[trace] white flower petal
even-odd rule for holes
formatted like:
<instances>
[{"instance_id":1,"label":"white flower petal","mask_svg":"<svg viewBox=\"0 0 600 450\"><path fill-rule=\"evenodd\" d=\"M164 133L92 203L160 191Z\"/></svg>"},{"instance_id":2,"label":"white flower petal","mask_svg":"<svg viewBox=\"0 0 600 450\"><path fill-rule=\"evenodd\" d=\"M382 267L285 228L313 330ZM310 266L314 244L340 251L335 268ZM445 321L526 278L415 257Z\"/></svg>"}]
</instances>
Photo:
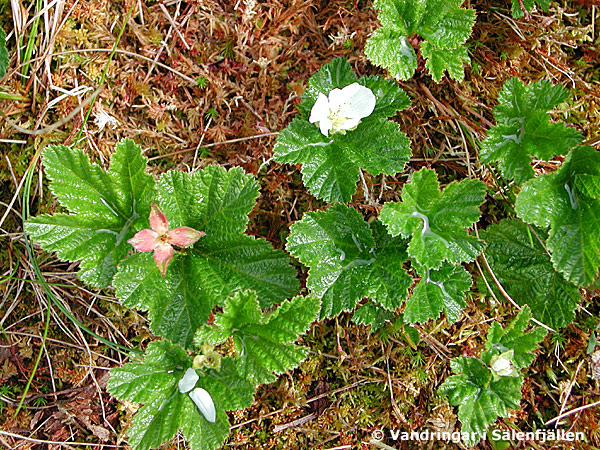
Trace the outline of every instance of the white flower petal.
<instances>
[{"instance_id":1,"label":"white flower petal","mask_svg":"<svg viewBox=\"0 0 600 450\"><path fill-rule=\"evenodd\" d=\"M328 137L329 133L333 126L332 122L329 118L325 118L319 122L319 127L322 134Z\"/></svg>"},{"instance_id":2,"label":"white flower petal","mask_svg":"<svg viewBox=\"0 0 600 450\"><path fill-rule=\"evenodd\" d=\"M361 119L369 116L374 110L376 103L376 98L372 91L368 88L358 84L359 83L355 83L348 86L342 90L348 89L347 94L347 99L345 100L341 114L347 118L352 119Z\"/></svg>"},{"instance_id":3,"label":"white flower petal","mask_svg":"<svg viewBox=\"0 0 600 450\"><path fill-rule=\"evenodd\" d=\"M353 91L353 89L347 90L354 85L349 85L342 89L335 88L330 92L328 96L329 100L329 107L330 111L336 111L340 109L350 96Z\"/></svg>"},{"instance_id":4,"label":"white flower petal","mask_svg":"<svg viewBox=\"0 0 600 450\"><path fill-rule=\"evenodd\" d=\"M189 395L192 400L206 419L208 421L212 423L216 422L216 412L214 404L212 398L208 392L202 388L195 388Z\"/></svg>"},{"instance_id":5,"label":"white flower petal","mask_svg":"<svg viewBox=\"0 0 600 450\"><path fill-rule=\"evenodd\" d=\"M327 119L330 111L328 98L324 94L320 93L316 101L311 110L309 121L310 123L321 122L325 119Z\"/></svg>"},{"instance_id":6,"label":"white flower petal","mask_svg":"<svg viewBox=\"0 0 600 450\"><path fill-rule=\"evenodd\" d=\"M344 122L339 124L337 128L337 130L351 130L355 128L360 124L361 118L349 118L351 119L346 119Z\"/></svg>"},{"instance_id":7,"label":"white flower petal","mask_svg":"<svg viewBox=\"0 0 600 450\"><path fill-rule=\"evenodd\" d=\"M183 377L179 381L178 386L180 393L186 393L192 390L199 378L195 370L191 368L188 368L185 373Z\"/></svg>"}]
</instances>

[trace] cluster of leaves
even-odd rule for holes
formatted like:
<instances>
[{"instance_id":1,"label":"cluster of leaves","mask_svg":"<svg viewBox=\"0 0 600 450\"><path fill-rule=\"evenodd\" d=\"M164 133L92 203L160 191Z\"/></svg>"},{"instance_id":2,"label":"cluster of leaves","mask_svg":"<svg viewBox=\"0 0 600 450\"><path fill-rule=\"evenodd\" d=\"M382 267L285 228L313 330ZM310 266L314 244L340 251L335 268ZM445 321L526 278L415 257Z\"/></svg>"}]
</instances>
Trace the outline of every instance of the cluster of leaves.
<instances>
[{"instance_id":1,"label":"cluster of leaves","mask_svg":"<svg viewBox=\"0 0 600 450\"><path fill-rule=\"evenodd\" d=\"M549 161L554 155L561 155L567 153L569 149L581 142L581 133L575 129L560 123L550 123L547 112L568 98L568 91L559 85L552 85L547 79L525 85L517 78L512 78L505 83L499 97L498 104L494 109L494 114L497 124L488 131L488 137L483 141L480 155L481 161L486 163L497 162L504 179L511 179L520 184L534 176L534 172L530 164L533 157Z\"/></svg>"},{"instance_id":2,"label":"cluster of leaves","mask_svg":"<svg viewBox=\"0 0 600 450\"><path fill-rule=\"evenodd\" d=\"M292 344L313 322L321 305L316 297L295 297L264 318L260 307L268 308L297 293L299 288L296 274L285 252L275 249L264 239L245 235L249 214L259 193L256 180L238 167L227 171L219 166L210 166L193 174L171 171L163 174L157 182L146 171L146 160L132 140L125 140L118 144L111 158L108 172L91 162L83 151L63 146L49 146L43 152L44 164L52 192L69 212L35 216L26 222L25 230L43 249L56 252L62 260L80 261L79 277L86 283L99 287L114 285L118 299L127 306L149 311L152 332L167 339L150 344L144 361L127 364L111 373L109 391L118 398L144 404L129 431L131 446L137 450L157 447L181 429L194 449L207 449L219 447L229 432L225 410L247 407L252 402L253 384L274 381L274 375L296 366L307 356L307 349ZM163 277L150 253L132 253L127 240L148 226L152 202L158 203L172 227L188 227L205 232L205 237L189 247L177 250ZM185 350L197 351L205 341L219 344L232 336L240 352L237 358L223 358L221 366L193 367L201 372L199 385L213 399L217 413L214 424L205 418L189 396L179 392L177 385L186 369L192 366L192 357ZM216 305L225 310L211 327L204 326Z\"/></svg>"},{"instance_id":3,"label":"cluster of leaves","mask_svg":"<svg viewBox=\"0 0 600 450\"><path fill-rule=\"evenodd\" d=\"M156 334L189 348L196 329L205 323L214 307L222 304L222 300L240 289L252 289L257 292L265 309L298 292L296 273L284 252L274 249L265 239L252 237L244 234L250 212L259 193L255 179L238 167L227 171L219 166L210 166L193 174L171 171L164 173L156 185L152 176L146 173L146 160L132 140L124 140L116 146L108 173L92 162L82 151L64 146L49 146L43 153L46 174L51 179L50 188L70 214L41 215L28 220L24 229L44 249L56 252L62 260L81 261L79 275L82 281L97 287L107 287L112 281L118 298L127 306L149 311L152 329ZM173 227L185 226L204 231L207 235L193 246L176 253L164 278L160 273L150 253L130 253L131 247L126 241L142 228L147 228L151 201L158 203Z\"/></svg>"},{"instance_id":4,"label":"cluster of leaves","mask_svg":"<svg viewBox=\"0 0 600 450\"><path fill-rule=\"evenodd\" d=\"M157 448L163 443L173 438L180 429L193 449L211 449L218 448L229 434L229 424L225 411L248 407L253 400L254 386L247 380L239 375L233 358L222 358L220 369L204 368L197 370L199 377L197 385L209 392L215 404L216 420L213 424L202 415L188 395L179 391L178 384L187 369L192 367L192 359L181 347L166 340L162 340L149 343L143 361L132 362L111 370L111 375L106 389L116 398L144 404L136 414L128 431L130 446L135 449L144 449Z\"/></svg>"},{"instance_id":5,"label":"cluster of leaves","mask_svg":"<svg viewBox=\"0 0 600 450\"><path fill-rule=\"evenodd\" d=\"M181 430L193 449L202 450L219 448L229 433L229 425L225 411L250 407L256 384L275 381L275 375L297 366L308 354L307 348L293 344L300 334L306 331L315 319L319 308L319 301L315 298L298 296L284 303L267 316L263 315L255 292L241 290L226 300L223 313L218 315L213 325L201 327L195 337L198 348L205 348L206 342L221 343L233 336L237 351L237 357L222 357L213 351L211 355L199 355L194 359L178 345L166 340L152 342L148 347L143 361L130 363L112 370L107 389L111 394L120 399L145 404L135 416L131 427L128 431L130 437L129 444L135 449L157 448ZM207 391L214 403L217 418L213 423L205 417L186 393L181 392L178 384L186 371L191 366L199 376L196 385Z\"/></svg>"},{"instance_id":6,"label":"cluster of leaves","mask_svg":"<svg viewBox=\"0 0 600 450\"><path fill-rule=\"evenodd\" d=\"M545 244L550 253L553 267L564 276L566 280L580 286L589 286L597 278L600 267L600 153L591 147L581 146L572 149L561 166L556 172L542 175L530 180L523 185L516 201L516 212L526 222L550 229Z\"/></svg>"},{"instance_id":7,"label":"cluster of leaves","mask_svg":"<svg viewBox=\"0 0 600 450\"><path fill-rule=\"evenodd\" d=\"M313 195L328 202L348 202L355 192L360 170L363 169L372 174L395 174L402 171L411 156L410 141L395 122L386 119L411 104L408 96L394 82L375 76L357 78L346 58L337 58L325 65L309 79L308 86L302 97L302 103L299 107L300 113L279 135L273 150L275 160L281 163L300 164L304 184ZM316 126L308 121L311 110L320 94L328 95L335 88L341 89L355 82L370 89L376 97L376 103L374 111L354 129L343 133L335 133L328 136L323 135Z\"/></svg>"},{"instance_id":8,"label":"cluster of leaves","mask_svg":"<svg viewBox=\"0 0 600 450\"><path fill-rule=\"evenodd\" d=\"M227 171L218 166L210 166L193 174L171 171L162 175L157 185L157 199L172 226L187 226L207 233L194 246L175 255L164 278L162 277L149 253L136 253L122 261L113 282L117 297L127 306L149 311L152 332L188 347L191 345L195 331L206 322L214 306L222 306L223 299L242 289L252 289L258 293L262 306L266 308L299 292L295 269L290 265L288 256L280 250L274 250L268 241L244 234L250 212L258 195L258 187L254 178L238 167Z\"/></svg>"},{"instance_id":9,"label":"cluster of leaves","mask_svg":"<svg viewBox=\"0 0 600 450\"><path fill-rule=\"evenodd\" d=\"M374 7L379 10L378 17L382 25L367 41L365 47L365 55L374 64L388 69L391 76L399 80L406 80L412 77L418 65L418 61L414 46L419 46L421 55L426 60L425 65L434 80L439 83L445 71L454 79L460 80L464 78L463 62L470 62L467 50L464 44L471 34L475 21L475 10L460 8L464 0L423 0L416 2L408 0L374 0Z\"/></svg>"},{"instance_id":10,"label":"cluster of leaves","mask_svg":"<svg viewBox=\"0 0 600 450\"><path fill-rule=\"evenodd\" d=\"M362 306L357 311L359 322L374 326L380 322L378 312L382 310L393 311L398 309L406 298L412 279L402 266L410 257L412 265L421 277L406 305L403 318L408 322L423 322L445 311L448 319L454 322L465 305L465 292L472 284L472 278L460 263L473 261L484 248L484 242L468 234L465 228L472 226L480 217L480 206L485 196L485 184L476 180L465 180L452 183L440 192L436 172L430 169L422 169L403 187L402 202L388 202L383 206L379 219L368 225L356 210L340 204L333 205L325 212L309 212L298 222L293 225L286 246L287 250L310 268L307 285L311 293L322 299L321 318L337 316L340 312L353 310L360 299L367 297L373 302Z\"/></svg>"},{"instance_id":11,"label":"cluster of leaves","mask_svg":"<svg viewBox=\"0 0 600 450\"><path fill-rule=\"evenodd\" d=\"M483 202L486 191L485 184L478 180L464 180L450 183L442 192L440 190L436 172L425 168L413 174L411 181L404 186L401 196L401 202L387 202L381 210L380 219L387 227L392 236L400 235L410 240L408 251L413 266L422 278L414 289L413 294L407 302L405 313L405 319L410 322L422 322L438 316L443 309L449 321L455 321L465 305L464 297L472 282L471 277L461 264L463 262L472 262L481 252L485 246L484 242L468 233L466 229L478 221L481 214L480 206Z\"/></svg>"},{"instance_id":12,"label":"cluster of leaves","mask_svg":"<svg viewBox=\"0 0 600 450\"><path fill-rule=\"evenodd\" d=\"M531 310L526 305L513 321L504 329L495 321L489 329L484 351L479 358L471 357L457 357L451 361L451 366L456 375L448 377L440 387L439 392L447 396L450 404L458 407L458 416L462 424L461 433L466 444L470 446L475 444L484 437L487 428L495 422L498 417L508 417L508 409L519 409L523 377L519 371L529 366L535 357L533 352L546 334L543 329L538 328L525 332L531 317ZM506 358L513 371L508 374L499 374L493 370L493 361L500 357Z\"/></svg>"},{"instance_id":13,"label":"cluster of leaves","mask_svg":"<svg viewBox=\"0 0 600 450\"><path fill-rule=\"evenodd\" d=\"M547 112L568 97L568 92L562 87L544 80L525 85L516 78L512 78L504 85L494 112L498 124L489 130L487 139L483 143L480 157L483 162L497 162L504 178L512 179L518 184L524 183L516 201L516 213L527 222L550 230L544 241L544 246L550 252L552 265L567 281L580 286L590 285L597 277L600 266L600 211L598 202L600 198L600 155L591 147L580 146L583 137L580 132L560 122L550 123ZM530 163L533 157L546 160L569 153L558 171L536 177ZM522 267L513 265L513 275L527 268L528 261ZM559 318L559 314L549 320L563 323L572 313L568 313L564 320ZM550 273L544 269L538 276Z\"/></svg>"}]
</instances>

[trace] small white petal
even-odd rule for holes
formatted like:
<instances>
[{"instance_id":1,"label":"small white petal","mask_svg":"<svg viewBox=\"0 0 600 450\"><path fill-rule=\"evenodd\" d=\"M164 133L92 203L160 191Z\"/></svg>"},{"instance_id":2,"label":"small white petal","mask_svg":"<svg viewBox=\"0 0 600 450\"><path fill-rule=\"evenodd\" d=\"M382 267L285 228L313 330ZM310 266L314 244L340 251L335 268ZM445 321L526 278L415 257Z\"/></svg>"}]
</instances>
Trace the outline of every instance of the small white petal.
<instances>
[{"instance_id":1,"label":"small white petal","mask_svg":"<svg viewBox=\"0 0 600 450\"><path fill-rule=\"evenodd\" d=\"M212 423L216 422L216 412L214 404L212 398L208 392L202 388L195 388L189 395L192 400L206 419L208 421Z\"/></svg>"},{"instance_id":2,"label":"small white petal","mask_svg":"<svg viewBox=\"0 0 600 450\"><path fill-rule=\"evenodd\" d=\"M328 98L324 94L320 93L316 101L311 110L309 121L311 123L320 122L327 118L330 111Z\"/></svg>"},{"instance_id":3,"label":"small white petal","mask_svg":"<svg viewBox=\"0 0 600 450\"><path fill-rule=\"evenodd\" d=\"M325 118L319 122L319 127L322 134L328 137L329 132L332 128L333 126L332 122L329 118Z\"/></svg>"},{"instance_id":4,"label":"small white petal","mask_svg":"<svg viewBox=\"0 0 600 450\"><path fill-rule=\"evenodd\" d=\"M186 393L192 390L199 379L199 377L194 369L188 368L185 373L183 377L179 381L178 386L180 393Z\"/></svg>"},{"instance_id":5,"label":"small white petal","mask_svg":"<svg viewBox=\"0 0 600 450\"><path fill-rule=\"evenodd\" d=\"M355 128L360 124L361 118L349 118L351 119L347 119L342 123L338 125L337 130L351 130Z\"/></svg>"}]
</instances>

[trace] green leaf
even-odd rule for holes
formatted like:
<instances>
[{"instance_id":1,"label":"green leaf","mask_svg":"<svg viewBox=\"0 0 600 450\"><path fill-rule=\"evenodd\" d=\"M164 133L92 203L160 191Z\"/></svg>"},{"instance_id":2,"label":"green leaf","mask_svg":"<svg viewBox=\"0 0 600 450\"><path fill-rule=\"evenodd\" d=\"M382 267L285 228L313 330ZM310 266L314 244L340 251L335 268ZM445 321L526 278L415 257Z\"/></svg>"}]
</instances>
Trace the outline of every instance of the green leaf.
<instances>
[{"instance_id":1,"label":"green leaf","mask_svg":"<svg viewBox=\"0 0 600 450\"><path fill-rule=\"evenodd\" d=\"M214 306L222 305L223 299L242 289L252 289L259 293L263 307L268 307L299 292L295 269L290 264L289 258L282 250L276 250L264 239L243 234L248 221L248 216L258 195L258 186L253 177L237 167L228 171L218 166L209 166L193 174L171 171L163 174L158 184L158 197L161 208L168 220L170 227L187 226L207 232L193 247L177 251L163 279L150 254L135 253L121 263L114 281L117 296L124 305L149 311L152 331L187 348L191 346L194 333L207 320Z\"/></svg>"},{"instance_id":2,"label":"green leaf","mask_svg":"<svg viewBox=\"0 0 600 450\"><path fill-rule=\"evenodd\" d=\"M547 111L553 108L568 97L568 91L558 85L552 85L549 81L543 80L525 86L518 78L511 78L504 86L499 96L499 102L494 111L497 124L489 130L487 139L483 141L480 156L483 163L497 162L503 176L508 179L514 179L518 185L534 176L534 172L530 164L533 157L549 161L553 156L566 153L571 147L580 144L582 136L580 132L561 123L550 123Z\"/></svg>"},{"instance_id":3,"label":"green leaf","mask_svg":"<svg viewBox=\"0 0 600 450\"><path fill-rule=\"evenodd\" d=\"M579 174L575 176L575 187L583 196L594 199L600 199L600 176L596 175L584 174Z\"/></svg>"},{"instance_id":4,"label":"green leaf","mask_svg":"<svg viewBox=\"0 0 600 450\"><path fill-rule=\"evenodd\" d=\"M409 43L409 39L417 35L423 38L421 45L421 54L426 60L426 66L432 76L439 83L445 69L452 78L460 80L464 79L463 62L469 62L469 58L464 44L471 34L472 28L475 22L475 10L460 8L463 0L424 0L417 2L406 0L375 0L374 7L379 10L378 15L382 27L375 31L365 44L365 55L374 64L388 69L391 75L398 80L406 80L412 77L417 67L417 59L414 49Z\"/></svg>"},{"instance_id":5,"label":"green leaf","mask_svg":"<svg viewBox=\"0 0 600 450\"><path fill-rule=\"evenodd\" d=\"M531 230L521 220L507 219L482 231L481 236L487 243L485 254L494 273L503 287L514 300L521 305L529 305L535 318L554 329L566 326L574 320L574 311L580 299L579 289L568 283L553 267L551 260L542 243L548 235L542 230L533 226Z\"/></svg>"},{"instance_id":6,"label":"green leaf","mask_svg":"<svg viewBox=\"0 0 600 450\"><path fill-rule=\"evenodd\" d=\"M593 147L575 147L567 156L558 171L540 176L525 183L517 198L516 207L517 214L525 221L541 227L551 226L546 245L551 254L552 264L567 280L580 286L586 286L592 283L597 276L600 265L600 200L589 196L590 189L578 181L583 176L593 179L600 176L600 154Z\"/></svg>"},{"instance_id":7,"label":"green leaf","mask_svg":"<svg viewBox=\"0 0 600 450\"><path fill-rule=\"evenodd\" d=\"M252 210L259 195L259 185L251 174L246 174L242 168L236 167L226 170L222 167L217 165L212 165L192 174L179 171L169 171L162 175L158 183L159 201L162 210L169 220L170 227L188 226L205 232L208 238L217 235L238 235L244 232L248 223L248 215Z\"/></svg>"},{"instance_id":8,"label":"green leaf","mask_svg":"<svg viewBox=\"0 0 600 450\"><path fill-rule=\"evenodd\" d=\"M427 269L422 279L416 286L411 297L407 300L404 312L404 320L408 323L422 323L430 319L436 319L443 310L449 322L455 322L466 305L465 298L465 293L472 285L471 275L461 266L454 266L445 262L439 270Z\"/></svg>"},{"instance_id":9,"label":"green leaf","mask_svg":"<svg viewBox=\"0 0 600 450\"><path fill-rule=\"evenodd\" d=\"M4 30L0 27L0 78L5 75L9 64L9 56L6 47L6 38Z\"/></svg>"},{"instance_id":10,"label":"green leaf","mask_svg":"<svg viewBox=\"0 0 600 450\"><path fill-rule=\"evenodd\" d=\"M292 225L286 246L287 250L304 264L310 267L307 286L312 294L322 299L321 318L332 317L343 311L351 311L358 301L367 296L388 310L394 310L401 306L412 280L401 266L406 259L406 241L400 238L390 238L380 223L370 228L358 211L341 204L335 204L325 212L307 212L302 220Z\"/></svg>"},{"instance_id":11,"label":"green leaf","mask_svg":"<svg viewBox=\"0 0 600 450\"><path fill-rule=\"evenodd\" d=\"M464 71L463 67L464 63L469 63L470 59L466 48L461 46L453 49L441 49L434 46L428 42L424 42L421 46L421 50L423 57L427 59L425 64L435 82L440 82L444 74L444 71L447 71L450 77L461 82L464 78Z\"/></svg>"},{"instance_id":12,"label":"green leaf","mask_svg":"<svg viewBox=\"0 0 600 450\"><path fill-rule=\"evenodd\" d=\"M461 432L465 443L470 447L483 438L488 427L495 422L498 417L507 417L509 408L516 409L520 407L522 376L512 377L505 376L494 380L490 369L486 367L476 358L457 357L450 361L452 369L457 375L449 376L440 387L438 392L447 396L450 404L458 407L458 416L462 424Z\"/></svg>"},{"instance_id":13,"label":"green leaf","mask_svg":"<svg viewBox=\"0 0 600 450\"><path fill-rule=\"evenodd\" d=\"M163 443L173 438L177 431L181 430L193 450L206 450L219 448L229 433L229 426L225 410L248 407L252 403L254 389L253 385L239 376L232 358L222 358L220 371L210 369L203 371L196 371L199 376L196 386L204 389L211 395L216 409L216 423L208 422L187 394L179 391L178 384L187 369L191 367L192 360L182 348L165 340L150 342L143 362L133 362L111 370L111 375L107 385L108 392L119 399L144 404L135 416L128 431L130 437L129 443L134 450L144 450L158 447Z\"/></svg>"},{"instance_id":14,"label":"green leaf","mask_svg":"<svg viewBox=\"0 0 600 450\"><path fill-rule=\"evenodd\" d=\"M301 164L303 181L312 194L329 202L341 201L348 202L355 192L361 168L374 175L381 174L395 174L402 171L411 154L410 141L395 122L387 121L386 117L393 115L398 110L406 108L410 103L406 94L396 85L379 77L363 77L357 80L348 62L342 58L337 58L324 66L310 78L307 90L303 96L303 102L299 109L304 117L297 117L279 134L274 149L274 157L279 163ZM319 93L328 95L332 89L345 87L356 82L371 89L376 98L375 108L371 115L363 119L356 129L343 132L332 133L328 136L323 135L316 124L309 123L307 119Z\"/></svg>"},{"instance_id":15,"label":"green leaf","mask_svg":"<svg viewBox=\"0 0 600 450\"><path fill-rule=\"evenodd\" d=\"M71 261L81 260L79 276L86 283L99 287L109 286L116 271L116 266L127 254L131 247L126 241L147 223L151 201L154 195L154 180L146 171L146 159L141 154L141 149L130 140L126 139L118 143L110 161L110 168L107 173L96 164L91 164L89 158L83 151L61 145L45 147L43 154L45 171L50 181L50 188L62 206L69 210L71 214L40 215L28 220L25 225L25 232L46 251L55 251L61 259Z\"/></svg>"},{"instance_id":16,"label":"green leaf","mask_svg":"<svg viewBox=\"0 0 600 450\"><path fill-rule=\"evenodd\" d=\"M176 254L170 264L166 275L163 279L150 253L135 253L123 261L119 266L119 270L114 279L116 295L125 306L149 311L150 327L155 334L166 338L185 347L190 348L195 330L207 321L213 307L218 304L218 300L203 288L201 281L202 261L187 254Z\"/></svg>"},{"instance_id":17,"label":"green leaf","mask_svg":"<svg viewBox=\"0 0 600 450\"><path fill-rule=\"evenodd\" d=\"M365 274L366 295L376 303L388 310L393 311L399 308L407 295L408 289L412 283L412 279L402 267L402 263L408 259L406 238L398 237L393 237L389 235L385 227L379 221L375 221L370 224L371 231L375 241L375 248L371 254L376 258L371 266L369 272Z\"/></svg>"},{"instance_id":18,"label":"green leaf","mask_svg":"<svg viewBox=\"0 0 600 450\"><path fill-rule=\"evenodd\" d=\"M418 26L414 31L424 38L423 39L431 45L440 49L455 49L464 44L471 34L475 20L476 14L474 10L461 8L463 0L425 0L426 6L421 20ZM410 4L411 2L407 0L400 0Z\"/></svg>"},{"instance_id":19,"label":"green leaf","mask_svg":"<svg viewBox=\"0 0 600 450\"><path fill-rule=\"evenodd\" d=\"M526 10L529 11L533 9L537 5L542 10L548 10L550 5L550 0L522 0L522 3ZM512 2L511 13L513 18L519 18L523 17L525 13L521 8L519 0L511 0Z\"/></svg>"},{"instance_id":20,"label":"green leaf","mask_svg":"<svg viewBox=\"0 0 600 450\"><path fill-rule=\"evenodd\" d=\"M385 323L393 318L395 314L392 312L372 302L369 302L358 307L355 311L352 317L353 322L360 325L367 325L371 327L371 333L382 327Z\"/></svg>"},{"instance_id":21,"label":"green leaf","mask_svg":"<svg viewBox=\"0 0 600 450\"><path fill-rule=\"evenodd\" d=\"M465 229L478 221L481 213L479 207L483 202L486 190L485 184L478 180L465 180L451 183L440 193L435 170L425 168L413 174L411 181L404 186L401 197L403 202L387 202L381 210L380 219L393 236L400 235L411 239L408 250L409 255L422 267L436 269L446 260L454 264L473 261L484 248L484 242L468 234Z\"/></svg>"},{"instance_id":22,"label":"green leaf","mask_svg":"<svg viewBox=\"0 0 600 450\"><path fill-rule=\"evenodd\" d=\"M289 301L285 301L273 312L263 316L256 293L249 291L241 291L226 299L223 313L215 315L214 325L205 325L199 329L194 339L198 347L207 341L212 344L218 344L223 342L232 334L236 349L239 375L257 384L268 383L276 380L275 375L296 367L306 358L309 349L293 344L300 334L305 332L316 318L320 305L318 298L298 296Z\"/></svg>"},{"instance_id":23,"label":"green leaf","mask_svg":"<svg viewBox=\"0 0 600 450\"><path fill-rule=\"evenodd\" d=\"M417 67L417 57L413 48L409 43L406 36L396 30L383 27L374 32L372 36L365 42L365 55L372 64L387 69L392 77L398 80L407 80L412 77Z\"/></svg>"},{"instance_id":24,"label":"green leaf","mask_svg":"<svg viewBox=\"0 0 600 450\"><path fill-rule=\"evenodd\" d=\"M486 343L486 351L482 356L482 361L488 365L493 355L504 353L511 350L515 353L512 360L515 367L521 369L529 366L535 358L534 351L538 345L544 338L546 331L541 328L536 328L529 332L525 332L531 318L531 309L526 305L509 325L504 330L497 321L493 323L488 332Z\"/></svg>"}]
</instances>

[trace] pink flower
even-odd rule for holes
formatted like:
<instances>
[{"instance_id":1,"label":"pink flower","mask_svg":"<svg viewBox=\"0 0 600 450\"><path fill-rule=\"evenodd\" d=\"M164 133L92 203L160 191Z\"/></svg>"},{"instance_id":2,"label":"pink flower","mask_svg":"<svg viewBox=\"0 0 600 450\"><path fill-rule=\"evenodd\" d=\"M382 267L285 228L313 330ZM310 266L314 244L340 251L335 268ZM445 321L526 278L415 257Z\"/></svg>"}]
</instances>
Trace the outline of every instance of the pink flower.
<instances>
[{"instance_id":1,"label":"pink flower","mask_svg":"<svg viewBox=\"0 0 600 450\"><path fill-rule=\"evenodd\" d=\"M180 247L187 247L192 245L201 237L205 236L205 233L189 227L180 227L170 230L168 222L166 217L155 203L152 203L149 219L151 229L145 229L138 232L134 237L127 241L138 251L147 252L154 251L154 260L162 276L166 275L167 268L174 254L173 244Z\"/></svg>"}]
</instances>

